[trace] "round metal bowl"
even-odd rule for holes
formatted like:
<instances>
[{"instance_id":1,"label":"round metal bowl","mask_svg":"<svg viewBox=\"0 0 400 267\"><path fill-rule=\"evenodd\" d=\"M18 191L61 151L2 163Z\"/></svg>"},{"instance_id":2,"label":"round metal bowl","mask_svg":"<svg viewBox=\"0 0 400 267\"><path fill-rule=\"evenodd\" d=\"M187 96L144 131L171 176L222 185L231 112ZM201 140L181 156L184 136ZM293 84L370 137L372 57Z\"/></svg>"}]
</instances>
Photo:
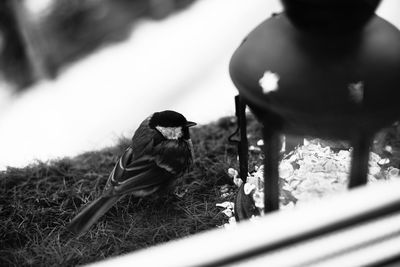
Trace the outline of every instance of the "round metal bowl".
<instances>
[{"instance_id":1,"label":"round metal bowl","mask_svg":"<svg viewBox=\"0 0 400 267\"><path fill-rule=\"evenodd\" d=\"M400 31L390 23L375 15L369 21L365 27L356 34L340 35L323 35L305 34L292 25L286 13L282 13L263 22L250 33L231 58L230 67L231 78L239 92L258 119L269 122L280 121L282 130L288 133L326 137L348 140L360 133L374 133L378 130L391 124L400 116L400 109L397 96L400 83L399 73L400 65ZM272 90L265 90L260 81L267 74L276 76L276 88Z\"/></svg>"}]
</instances>

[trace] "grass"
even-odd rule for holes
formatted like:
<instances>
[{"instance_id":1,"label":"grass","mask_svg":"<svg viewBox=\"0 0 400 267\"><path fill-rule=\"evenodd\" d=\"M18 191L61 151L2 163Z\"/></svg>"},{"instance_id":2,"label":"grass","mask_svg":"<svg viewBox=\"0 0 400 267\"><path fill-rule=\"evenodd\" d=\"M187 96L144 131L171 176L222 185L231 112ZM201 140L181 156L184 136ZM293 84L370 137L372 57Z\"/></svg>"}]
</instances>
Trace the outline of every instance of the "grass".
<instances>
[{"instance_id":1,"label":"grass","mask_svg":"<svg viewBox=\"0 0 400 267\"><path fill-rule=\"evenodd\" d=\"M122 138L117 146L97 151L88 152L73 158L65 158L48 162L38 162L23 168L9 168L0 174L0 266L72 266L101 260L105 258L130 252L211 229L226 222L226 218L214 204L233 200L236 188L227 174L227 169L231 167L238 169L236 146L228 143L227 138L235 129L235 121L231 118L223 118L216 122L191 129L196 156L193 168L176 186L175 194L169 194L156 198L152 197L140 199L126 197L109 210L87 233L79 237L74 236L66 230L67 224L86 203L100 195L110 172L117 158L129 143L129 139ZM394 126L379 137L378 145L373 149L378 150L388 144L393 147L393 167L399 167L400 157L400 127ZM261 136L260 126L250 117L248 123L249 145L254 145ZM261 163L261 153L254 151L250 153L250 168ZM229 183L229 196L222 199L220 188Z\"/></svg>"},{"instance_id":2,"label":"grass","mask_svg":"<svg viewBox=\"0 0 400 267\"><path fill-rule=\"evenodd\" d=\"M72 236L66 229L67 224L86 203L100 195L110 172L115 162L130 140L122 138L117 146L98 151L88 152L73 158L65 158L45 163L40 161L24 168L9 168L0 174L0 266L72 266L97 261L193 234L213 228L224 223L226 218L214 204L228 200L233 200L233 194L222 200L220 189L223 184L231 184L231 193L235 187L226 172L229 167L237 167L236 147L227 141L227 136L235 130L235 124L232 118L224 118L217 122L191 129L196 156L193 168L176 186L176 194L169 194L156 198L135 199L127 196L111 209L85 234L79 237Z\"/></svg>"}]
</instances>

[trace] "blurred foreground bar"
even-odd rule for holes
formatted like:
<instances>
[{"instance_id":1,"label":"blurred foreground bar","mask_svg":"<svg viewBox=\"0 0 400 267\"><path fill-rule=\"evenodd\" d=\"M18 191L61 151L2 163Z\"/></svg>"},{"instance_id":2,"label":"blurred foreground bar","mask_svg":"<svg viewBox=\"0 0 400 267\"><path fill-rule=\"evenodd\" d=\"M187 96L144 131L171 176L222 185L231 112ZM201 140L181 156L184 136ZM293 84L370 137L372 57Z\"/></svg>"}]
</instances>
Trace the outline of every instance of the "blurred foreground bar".
<instances>
[{"instance_id":1,"label":"blurred foreground bar","mask_svg":"<svg viewBox=\"0 0 400 267\"><path fill-rule=\"evenodd\" d=\"M300 206L292 210L280 211L267 215L254 222L244 221L234 228L227 230L218 229L137 252L92 265L95 266L158 266L191 266L315 266L341 266L380 265L400 263L400 180L369 185L322 200L317 204Z\"/></svg>"}]
</instances>

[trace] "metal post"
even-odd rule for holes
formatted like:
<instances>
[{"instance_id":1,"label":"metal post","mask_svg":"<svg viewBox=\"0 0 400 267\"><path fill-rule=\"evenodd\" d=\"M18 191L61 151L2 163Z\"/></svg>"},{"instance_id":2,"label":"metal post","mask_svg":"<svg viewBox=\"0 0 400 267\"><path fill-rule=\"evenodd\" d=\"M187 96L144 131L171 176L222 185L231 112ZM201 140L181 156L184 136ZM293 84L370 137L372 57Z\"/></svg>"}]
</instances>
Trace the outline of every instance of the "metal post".
<instances>
[{"instance_id":1,"label":"metal post","mask_svg":"<svg viewBox=\"0 0 400 267\"><path fill-rule=\"evenodd\" d=\"M278 131L274 129L273 125L267 125L268 127L264 124L263 132L264 146L263 145L264 153L264 210L266 213L269 212L274 211L279 209L279 154L281 146L281 140Z\"/></svg>"},{"instance_id":2,"label":"metal post","mask_svg":"<svg viewBox=\"0 0 400 267\"><path fill-rule=\"evenodd\" d=\"M365 185L367 183L369 156L369 150L371 143L372 138L368 135L359 135L352 143L353 148L352 155L351 170L350 174L348 187L353 188L361 185Z\"/></svg>"},{"instance_id":3,"label":"metal post","mask_svg":"<svg viewBox=\"0 0 400 267\"><path fill-rule=\"evenodd\" d=\"M237 127L234 133L231 134L228 138L229 142L235 143L237 145L239 160L239 175L243 182L246 182L248 171L248 147L247 130L246 109L246 105L244 100L238 95L235 98L235 114L237 118ZM239 140L234 139L234 136L238 134L239 131Z\"/></svg>"},{"instance_id":4,"label":"metal post","mask_svg":"<svg viewBox=\"0 0 400 267\"><path fill-rule=\"evenodd\" d=\"M247 127L247 123L245 109L246 111L246 105L243 99L238 94L235 98L236 114L238 121L238 125L240 133L240 141L238 144L240 175L241 178L245 183L247 178L248 172L248 150Z\"/></svg>"}]
</instances>

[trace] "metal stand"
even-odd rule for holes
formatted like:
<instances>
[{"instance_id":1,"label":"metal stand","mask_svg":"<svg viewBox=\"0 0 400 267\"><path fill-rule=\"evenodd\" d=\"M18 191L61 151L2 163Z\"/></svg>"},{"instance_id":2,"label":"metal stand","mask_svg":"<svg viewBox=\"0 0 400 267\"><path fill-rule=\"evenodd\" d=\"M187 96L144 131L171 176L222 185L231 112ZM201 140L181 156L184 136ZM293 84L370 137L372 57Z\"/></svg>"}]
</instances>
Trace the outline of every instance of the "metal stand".
<instances>
[{"instance_id":1,"label":"metal stand","mask_svg":"<svg viewBox=\"0 0 400 267\"><path fill-rule=\"evenodd\" d=\"M350 174L348 187L353 188L361 185L365 185L367 183L369 156L369 149L372 142L372 137L367 135L363 135L357 137L355 141L352 142L353 148L351 166L351 170Z\"/></svg>"},{"instance_id":2,"label":"metal stand","mask_svg":"<svg viewBox=\"0 0 400 267\"><path fill-rule=\"evenodd\" d=\"M235 98L235 114L237 118L237 122L238 126L235 132L227 138L229 141L237 144L238 149L239 161L239 171L240 177L244 183L246 181L248 173L248 150L247 127L247 123L245 111L246 111L246 105L243 99L238 94ZM240 139L235 141L233 138L239 131Z\"/></svg>"},{"instance_id":3,"label":"metal stand","mask_svg":"<svg viewBox=\"0 0 400 267\"><path fill-rule=\"evenodd\" d=\"M271 114L266 116L262 119L263 129L263 136L264 144L263 148L264 156L264 211L268 213L279 209L279 198L280 194L279 179L279 166L281 142L280 136L281 130L281 121ZM369 149L373 139L371 134L364 133L363 135L360 135L352 141L353 151L352 155L351 170L348 187L351 189L367 183L369 155ZM246 111L246 104L244 100L240 95L235 96L235 109L238 125L236 131L227 139L237 144L239 158L240 176L243 182L246 182L248 171L248 148ZM240 201L248 210L251 206L248 199L243 196ZM246 212L239 209L241 213L241 219L251 217ZM232 138L239 133L239 141ZM238 189L243 191L243 188Z\"/></svg>"},{"instance_id":4,"label":"metal stand","mask_svg":"<svg viewBox=\"0 0 400 267\"><path fill-rule=\"evenodd\" d=\"M263 131L264 147L263 145L264 155L264 211L267 213L279 209L279 153L281 146L281 142L279 134L274 128L267 124L268 128L264 126Z\"/></svg>"}]
</instances>

